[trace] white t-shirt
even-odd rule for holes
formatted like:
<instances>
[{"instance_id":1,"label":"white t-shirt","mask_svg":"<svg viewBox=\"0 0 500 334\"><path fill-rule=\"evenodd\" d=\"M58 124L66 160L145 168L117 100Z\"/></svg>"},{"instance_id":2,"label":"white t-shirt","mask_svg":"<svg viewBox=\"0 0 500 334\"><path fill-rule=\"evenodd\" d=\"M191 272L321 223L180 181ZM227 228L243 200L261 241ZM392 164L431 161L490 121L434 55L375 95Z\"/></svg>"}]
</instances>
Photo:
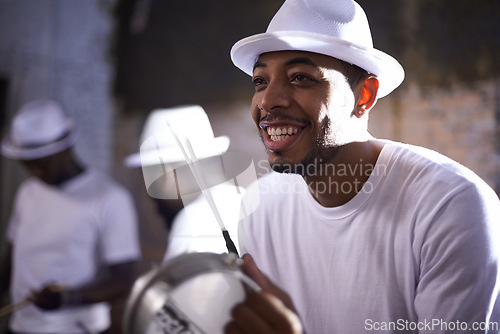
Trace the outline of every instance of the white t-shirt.
<instances>
[{"instance_id":1,"label":"white t-shirt","mask_svg":"<svg viewBox=\"0 0 500 334\"><path fill-rule=\"evenodd\" d=\"M404 144L386 142L372 174L360 192L351 200L342 206L329 208L323 207L312 197L303 179L296 175L272 174L260 180L260 206L240 227L240 245L242 252L252 254L258 266L276 283L290 294L308 333L320 334L403 333L409 332L430 333L466 333L462 326L476 328L481 322L494 321L490 326L500 326L499 304L493 313L500 286L500 203L495 193L471 171L436 152Z\"/></svg>"},{"instance_id":2,"label":"white t-shirt","mask_svg":"<svg viewBox=\"0 0 500 334\"><path fill-rule=\"evenodd\" d=\"M186 253L203 252L224 253L228 252L225 241L222 235L221 228L215 217L215 215L204 196L198 194L190 195L196 198L190 202L189 196L183 197L183 201L188 202L184 209L179 212L173 221L172 228L169 234L168 244L164 260L167 261L179 255ZM237 235L240 212L240 205L244 190L228 182L213 187L209 189L224 226L227 230L237 249L238 249L238 240Z\"/></svg>"},{"instance_id":3,"label":"white t-shirt","mask_svg":"<svg viewBox=\"0 0 500 334\"><path fill-rule=\"evenodd\" d=\"M103 266L140 258L140 252L135 208L128 192L105 175L93 169L89 169L58 187L50 186L33 177L23 182L17 194L8 231L9 238L13 245L13 266L11 296L13 302L19 301L30 295L32 290L38 290L50 283L61 285L70 289L77 288L94 280ZM109 307L105 302L51 311L44 311L32 305L26 307L14 313L10 325L11 330L18 332L35 333L85 333L84 327L92 331L103 331L110 326Z\"/></svg>"}]
</instances>

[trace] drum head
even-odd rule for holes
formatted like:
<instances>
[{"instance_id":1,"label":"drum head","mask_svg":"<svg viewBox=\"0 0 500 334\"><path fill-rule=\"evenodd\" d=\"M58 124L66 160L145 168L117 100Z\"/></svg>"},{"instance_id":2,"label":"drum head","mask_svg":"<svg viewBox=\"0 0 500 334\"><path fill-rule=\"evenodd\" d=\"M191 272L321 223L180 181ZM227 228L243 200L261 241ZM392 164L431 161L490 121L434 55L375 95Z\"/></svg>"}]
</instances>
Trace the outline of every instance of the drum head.
<instances>
[{"instance_id":1,"label":"drum head","mask_svg":"<svg viewBox=\"0 0 500 334\"><path fill-rule=\"evenodd\" d=\"M241 260L232 254L195 253L182 255L167 262L159 268L153 270L137 280L127 303L124 325L125 332L130 334L183 333L194 333L218 334L223 333L223 328L230 319L230 312L234 305L242 301L245 297L246 291L259 289L257 285L241 272L240 268Z\"/></svg>"}]
</instances>

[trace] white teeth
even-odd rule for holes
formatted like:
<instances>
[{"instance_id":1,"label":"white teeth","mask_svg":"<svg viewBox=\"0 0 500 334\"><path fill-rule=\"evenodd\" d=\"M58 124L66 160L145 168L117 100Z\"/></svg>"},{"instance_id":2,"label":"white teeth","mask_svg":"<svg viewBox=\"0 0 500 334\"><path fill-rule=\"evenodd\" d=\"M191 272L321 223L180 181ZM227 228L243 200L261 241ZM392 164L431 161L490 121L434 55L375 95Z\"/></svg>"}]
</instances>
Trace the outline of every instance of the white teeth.
<instances>
[{"instance_id":1,"label":"white teeth","mask_svg":"<svg viewBox=\"0 0 500 334\"><path fill-rule=\"evenodd\" d=\"M273 141L282 141L288 138L289 137L291 136L287 135L271 135L270 138Z\"/></svg>"},{"instance_id":2,"label":"white teeth","mask_svg":"<svg viewBox=\"0 0 500 334\"><path fill-rule=\"evenodd\" d=\"M268 135L271 137L271 140L276 141L280 141L285 139L290 136L298 133L298 128L288 127L290 128L280 128L268 127L267 130Z\"/></svg>"}]
</instances>

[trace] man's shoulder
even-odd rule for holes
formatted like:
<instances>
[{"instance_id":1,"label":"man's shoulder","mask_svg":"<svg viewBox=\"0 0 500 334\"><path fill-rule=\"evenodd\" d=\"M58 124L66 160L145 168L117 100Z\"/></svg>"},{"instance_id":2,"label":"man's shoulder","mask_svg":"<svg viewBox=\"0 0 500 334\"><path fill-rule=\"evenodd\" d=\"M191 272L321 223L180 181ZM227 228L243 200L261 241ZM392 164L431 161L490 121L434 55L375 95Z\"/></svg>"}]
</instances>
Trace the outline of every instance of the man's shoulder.
<instances>
[{"instance_id":1,"label":"man's shoulder","mask_svg":"<svg viewBox=\"0 0 500 334\"><path fill-rule=\"evenodd\" d=\"M19 184L17 192L18 196L27 194L38 193L46 191L49 187L49 186L35 176L29 176L29 177L25 179Z\"/></svg>"},{"instance_id":2,"label":"man's shoulder","mask_svg":"<svg viewBox=\"0 0 500 334\"><path fill-rule=\"evenodd\" d=\"M388 145L392 146L392 160L397 163L397 167L400 168L410 170L415 170L425 174L427 172L432 175L443 174L453 178L471 179L475 179L479 177L471 170L460 163L434 150L419 146L408 144L392 142Z\"/></svg>"},{"instance_id":3,"label":"man's shoulder","mask_svg":"<svg viewBox=\"0 0 500 334\"><path fill-rule=\"evenodd\" d=\"M393 167L401 179L411 180L415 186L420 185L432 188L434 193L456 191L460 191L467 188L476 192L491 194L492 190L490 186L474 172L460 163L442 154L431 149L409 144L390 142L389 145L391 152L390 162L388 166Z\"/></svg>"}]
</instances>

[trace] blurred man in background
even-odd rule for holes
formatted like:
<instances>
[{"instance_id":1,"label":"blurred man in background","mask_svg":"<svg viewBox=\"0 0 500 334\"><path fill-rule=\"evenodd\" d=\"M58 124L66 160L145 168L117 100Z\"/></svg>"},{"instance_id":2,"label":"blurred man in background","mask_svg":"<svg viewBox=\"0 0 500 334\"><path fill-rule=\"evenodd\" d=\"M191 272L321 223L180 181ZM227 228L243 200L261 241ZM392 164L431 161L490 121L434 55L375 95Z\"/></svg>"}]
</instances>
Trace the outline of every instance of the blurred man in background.
<instances>
[{"instance_id":1,"label":"blurred man in background","mask_svg":"<svg viewBox=\"0 0 500 334\"><path fill-rule=\"evenodd\" d=\"M229 138L225 136L215 137L207 115L200 105L186 105L169 108L153 110L146 119L140 137L140 151L125 158L124 164L129 167L141 167L148 194L155 199L160 213L167 224L175 216L169 226L165 261L184 253L203 252L224 253L228 251L218 222L206 199L201 193L200 186L192 173L178 141L188 138L196 156L200 174L207 186L205 190L210 192L223 223L229 234L236 243L237 226L240 215L240 201L243 194L243 189L238 188L230 178L235 176L226 175L230 166L223 166L223 157L229 146ZM185 208L178 210L178 204L180 200ZM185 146L185 153L189 154Z\"/></svg>"},{"instance_id":2,"label":"blurred man in background","mask_svg":"<svg viewBox=\"0 0 500 334\"><path fill-rule=\"evenodd\" d=\"M13 303L21 303L19 308L12 315L9 327L12 333L109 333L111 327L108 301L126 295L137 274L137 261L140 257L140 252L135 207L128 192L105 174L86 166L77 160L72 151L75 140L75 123L65 116L59 104L50 100L36 100L23 106L13 120L9 135L2 141L2 153L5 157L18 160L27 168L31 176L21 184L16 196L7 232L9 245L1 269L0 277L2 294L10 288L10 298Z\"/></svg>"}]
</instances>

